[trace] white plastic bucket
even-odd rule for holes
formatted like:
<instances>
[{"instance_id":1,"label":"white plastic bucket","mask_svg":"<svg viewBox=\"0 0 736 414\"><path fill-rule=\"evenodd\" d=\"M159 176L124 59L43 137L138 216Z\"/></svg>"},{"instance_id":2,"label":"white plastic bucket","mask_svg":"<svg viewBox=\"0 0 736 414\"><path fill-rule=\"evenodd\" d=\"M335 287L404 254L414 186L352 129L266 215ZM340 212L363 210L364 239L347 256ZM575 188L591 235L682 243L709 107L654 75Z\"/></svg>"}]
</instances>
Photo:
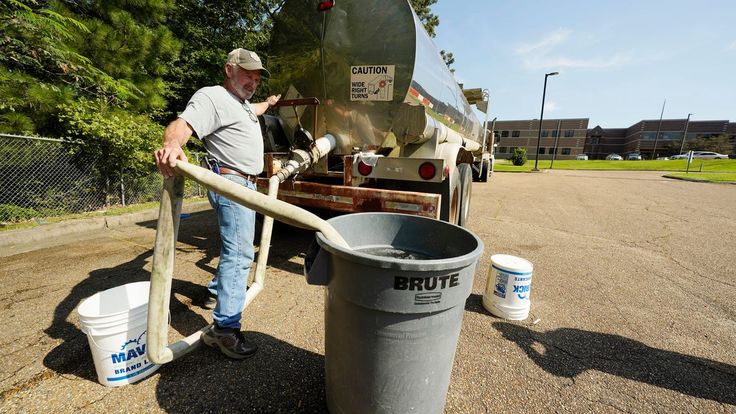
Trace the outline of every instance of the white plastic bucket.
<instances>
[{"instance_id":1,"label":"white plastic bucket","mask_svg":"<svg viewBox=\"0 0 736 414\"><path fill-rule=\"evenodd\" d=\"M99 382L106 386L116 387L135 382L145 378L157 370L159 366L148 361L146 355L146 338L148 299L150 282L137 282L116 287L97 293L83 301L78 308L81 328L87 335Z\"/></svg>"},{"instance_id":2,"label":"white plastic bucket","mask_svg":"<svg viewBox=\"0 0 736 414\"><path fill-rule=\"evenodd\" d=\"M513 320L522 320L527 318L530 310L530 301L533 266L529 261L515 256L503 254L498 254L491 257L491 266L489 270L486 288L483 298L483 306L494 315L503 318Z\"/></svg>"}]
</instances>

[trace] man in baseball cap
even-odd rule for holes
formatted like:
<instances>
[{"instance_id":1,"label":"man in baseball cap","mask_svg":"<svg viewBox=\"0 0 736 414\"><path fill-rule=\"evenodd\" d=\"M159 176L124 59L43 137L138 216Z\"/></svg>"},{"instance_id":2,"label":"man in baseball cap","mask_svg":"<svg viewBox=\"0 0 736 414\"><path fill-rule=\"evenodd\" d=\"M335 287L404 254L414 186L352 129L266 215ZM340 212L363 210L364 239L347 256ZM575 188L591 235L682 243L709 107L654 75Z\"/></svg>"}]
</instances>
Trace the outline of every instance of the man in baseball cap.
<instances>
[{"instance_id":1,"label":"man in baseball cap","mask_svg":"<svg viewBox=\"0 0 736 414\"><path fill-rule=\"evenodd\" d=\"M260 70L263 78L269 78L270 74L263 66L262 61L256 53L242 48L238 48L230 52L226 63L232 63L236 64L242 68L248 70Z\"/></svg>"},{"instance_id":2,"label":"man in baseball cap","mask_svg":"<svg viewBox=\"0 0 736 414\"><path fill-rule=\"evenodd\" d=\"M223 84L201 88L193 95L184 111L165 129L163 146L154 153L156 164L163 177L170 177L177 162L187 162L182 148L193 134L201 139L207 151L207 162L213 172L240 186L256 191L257 176L264 171L264 143L258 116L262 115L279 101L281 95L271 95L264 102L253 103L249 102L260 83L261 79L270 76L255 52L239 48L229 53L223 68L225 78ZM216 348L230 358L239 359L249 358L257 352L257 346L246 339L241 329L241 319L246 297L247 279L254 256L255 211L232 201L220 194L210 191L207 196L217 214L222 242L217 272L207 287L211 298L203 303L203 307L213 309L212 317L214 322L201 336L203 342L210 347Z\"/></svg>"}]
</instances>

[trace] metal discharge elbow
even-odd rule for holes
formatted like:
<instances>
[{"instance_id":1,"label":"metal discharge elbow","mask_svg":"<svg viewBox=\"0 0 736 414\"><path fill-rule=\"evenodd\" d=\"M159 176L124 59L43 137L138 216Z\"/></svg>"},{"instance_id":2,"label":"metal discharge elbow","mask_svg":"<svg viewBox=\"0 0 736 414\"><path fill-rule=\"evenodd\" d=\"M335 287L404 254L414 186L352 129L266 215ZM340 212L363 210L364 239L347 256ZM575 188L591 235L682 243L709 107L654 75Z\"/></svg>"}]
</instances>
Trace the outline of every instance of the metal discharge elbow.
<instances>
[{"instance_id":1,"label":"metal discharge elbow","mask_svg":"<svg viewBox=\"0 0 736 414\"><path fill-rule=\"evenodd\" d=\"M273 175L279 178L279 182L283 182L291 176L298 173L306 171L312 165L316 163L325 156L329 154L336 146L336 140L333 135L328 134L315 140L312 148L308 151L298 149L292 151L291 159L277 172Z\"/></svg>"}]
</instances>

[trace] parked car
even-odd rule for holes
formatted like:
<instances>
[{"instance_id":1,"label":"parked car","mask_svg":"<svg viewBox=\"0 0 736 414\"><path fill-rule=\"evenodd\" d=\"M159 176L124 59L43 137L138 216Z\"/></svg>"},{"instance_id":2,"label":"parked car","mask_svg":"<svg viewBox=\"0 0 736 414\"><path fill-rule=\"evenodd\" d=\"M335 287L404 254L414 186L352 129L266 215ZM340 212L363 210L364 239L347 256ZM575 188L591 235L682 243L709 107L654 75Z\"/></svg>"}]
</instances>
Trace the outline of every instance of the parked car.
<instances>
[{"instance_id":1,"label":"parked car","mask_svg":"<svg viewBox=\"0 0 736 414\"><path fill-rule=\"evenodd\" d=\"M728 155L707 151L695 151L693 154L693 158L700 159L729 159Z\"/></svg>"},{"instance_id":2,"label":"parked car","mask_svg":"<svg viewBox=\"0 0 736 414\"><path fill-rule=\"evenodd\" d=\"M730 159L736 159L736 154L729 154L728 157Z\"/></svg>"},{"instance_id":3,"label":"parked car","mask_svg":"<svg viewBox=\"0 0 736 414\"><path fill-rule=\"evenodd\" d=\"M613 153L606 156L606 160L623 160L623 159L620 155Z\"/></svg>"},{"instance_id":4,"label":"parked car","mask_svg":"<svg viewBox=\"0 0 736 414\"><path fill-rule=\"evenodd\" d=\"M577 154L576 156L576 160L589 160L588 155L584 154Z\"/></svg>"},{"instance_id":5,"label":"parked car","mask_svg":"<svg viewBox=\"0 0 736 414\"><path fill-rule=\"evenodd\" d=\"M661 156L663 157L657 157L656 160L669 160L670 158L666 156Z\"/></svg>"},{"instance_id":6,"label":"parked car","mask_svg":"<svg viewBox=\"0 0 736 414\"><path fill-rule=\"evenodd\" d=\"M631 153L626 156L627 161L628 160L642 160L642 158L641 154L637 153Z\"/></svg>"},{"instance_id":7,"label":"parked car","mask_svg":"<svg viewBox=\"0 0 736 414\"><path fill-rule=\"evenodd\" d=\"M682 153L684 154L679 154L670 156L669 159L671 160L688 159L688 153Z\"/></svg>"}]
</instances>

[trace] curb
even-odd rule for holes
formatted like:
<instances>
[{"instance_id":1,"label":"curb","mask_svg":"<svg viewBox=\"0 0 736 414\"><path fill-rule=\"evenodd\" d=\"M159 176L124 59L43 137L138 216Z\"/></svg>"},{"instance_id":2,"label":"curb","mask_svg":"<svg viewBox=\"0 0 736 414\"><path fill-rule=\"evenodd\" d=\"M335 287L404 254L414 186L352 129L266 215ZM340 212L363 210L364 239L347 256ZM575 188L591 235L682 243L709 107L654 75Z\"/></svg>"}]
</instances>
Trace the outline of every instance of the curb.
<instances>
[{"instance_id":1,"label":"curb","mask_svg":"<svg viewBox=\"0 0 736 414\"><path fill-rule=\"evenodd\" d=\"M26 229L12 230L0 233L0 249L6 251L15 249L22 245L43 241L48 241L63 236L78 234L141 222L154 220L158 218L159 208L155 207L150 209L124 215L76 219ZM212 208L207 200L182 205L182 213L193 213L207 210Z\"/></svg>"},{"instance_id":2,"label":"curb","mask_svg":"<svg viewBox=\"0 0 736 414\"><path fill-rule=\"evenodd\" d=\"M662 178L692 182L702 183L719 184L732 185L736 185L736 182L722 181L701 180L692 178L663 175Z\"/></svg>"}]
</instances>

